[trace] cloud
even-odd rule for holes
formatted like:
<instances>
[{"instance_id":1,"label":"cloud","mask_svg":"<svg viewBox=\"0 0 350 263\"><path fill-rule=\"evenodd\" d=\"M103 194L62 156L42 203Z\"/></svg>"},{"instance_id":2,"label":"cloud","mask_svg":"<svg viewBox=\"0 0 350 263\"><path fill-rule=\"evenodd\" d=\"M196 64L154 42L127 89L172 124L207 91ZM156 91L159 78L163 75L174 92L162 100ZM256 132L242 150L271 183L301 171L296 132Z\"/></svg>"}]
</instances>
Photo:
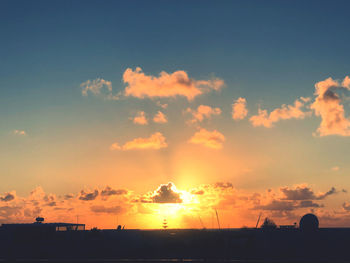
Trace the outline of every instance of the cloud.
<instances>
[{"instance_id":1,"label":"cloud","mask_svg":"<svg viewBox=\"0 0 350 263\"><path fill-rule=\"evenodd\" d=\"M168 105L169 104L164 103L163 105L159 100L158 102L157 100L156 105L164 109L167 109Z\"/></svg>"},{"instance_id":2,"label":"cloud","mask_svg":"<svg viewBox=\"0 0 350 263\"><path fill-rule=\"evenodd\" d=\"M68 200L74 198L74 194L65 194L64 197L64 199Z\"/></svg>"},{"instance_id":3,"label":"cloud","mask_svg":"<svg viewBox=\"0 0 350 263\"><path fill-rule=\"evenodd\" d=\"M339 166L335 166L331 168L331 170L336 172L340 170L340 167Z\"/></svg>"},{"instance_id":4,"label":"cloud","mask_svg":"<svg viewBox=\"0 0 350 263\"><path fill-rule=\"evenodd\" d=\"M86 193L83 189L80 194L80 195L79 199L85 201L90 201L95 200L99 193L98 190L93 190L95 191L91 192Z\"/></svg>"},{"instance_id":5,"label":"cloud","mask_svg":"<svg viewBox=\"0 0 350 263\"><path fill-rule=\"evenodd\" d=\"M87 97L89 93L95 95L95 96L99 95L103 95L105 99L112 100L117 100L120 98L121 94L114 95L113 92L112 86L112 82L110 81L105 80L101 78L99 78L92 80L88 80L80 84L80 86L82 89L82 95Z\"/></svg>"},{"instance_id":6,"label":"cloud","mask_svg":"<svg viewBox=\"0 0 350 263\"><path fill-rule=\"evenodd\" d=\"M148 121L145 115L145 112L143 111L139 111L134 118L132 118L134 124L145 125L149 124L148 123Z\"/></svg>"},{"instance_id":7,"label":"cloud","mask_svg":"<svg viewBox=\"0 0 350 263\"><path fill-rule=\"evenodd\" d=\"M197 110L192 110L191 108L187 108L186 111L187 112L191 114L193 118L190 121L190 123L202 122L205 118L209 119L213 116L222 114L221 113L221 109L219 108L213 108L209 106L205 105L199 105L197 108Z\"/></svg>"},{"instance_id":8,"label":"cloud","mask_svg":"<svg viewBox=\"0 0 350 263\"><path fill-rule=\"evenodd\" d=\"M342 206L345 211L350 211L350 203L348 202L344 202Z\"/></svg>"},{"instance_id":9,"label":"cloud","mask_svg":"<svg viewBox=\"0 0 350 263\"><path fill-rule=\"evenodd\" d=\"M317 130L317 134L320 136L336 135L345 136L350 136L350 120L345 117L345 112L344 107L341 103L340 96L335 92L338 90L345 89L350 90L350 80L349 76L346 76L341 84L338 81L331 78L328 78L315 84L315 92L316 98L311 107L314 111L316 116L320 116L322 120Z\"/></svg>"},{"instance_id":10,"label":"cloud","mask_svg":"<svg viewBox=\"0 0 350 263\"><path fill-rule=\"evenodd\" d=\"M342 84L343 87L349 90L350 90L350 77L348 76L346 76L343 81Z\"/></svg>"},{"instance_id":11,"label":"cloud","mask_svg":"<svg viewBox=\"0 0 350 263\"><path fill-rule=\"evenodd\" d=\"M121 147L117 143L113 143L110 147L111 150L126 150L145 149L153 149L157 150L162 148L166 148L168 146L166 142L166 140L162 133L158 132L156 132L149 137L147 138L136 138L132 140L127 142Z\"/></svg>"},{"instance_id":12,"label":"cloud","mask_svg":"<svg viewBox=\"0 0 350 263\"><path fill-rule=\"evenodd\" d=\"M245 118L247 116L248 112L247 108L246 107L246 99L241 97L240 96L232 105L232 118L235 120L241 120Z\"/></svg>"},{"instance_id":13,"label":"cloud","mask_svg":"<svg viewBox=\"0 0 350 263\"><path fill-rule=\"evenodd\" d=\"M267 210L274 211L272 210L283 211L290 211L295 209L295 207L294 203L290 201L278 200L272 200L271 202L265 205L259 205L255 207L256 209Z\"/></svg>"},{"instance_id":14,"label":"cloud","mask_svg":"<svg viewBox=\"0 0 350 263\"><path fill-rule=\"evenodd\" d=\"M9 193L5 193L5 195L0 197L0 200L6 202L8 202L14 200L16 195L15 196L15 192L7 192Z\"/></svg>"},{"instance_id":15,"label":"cloud","mask_svg":"<svg viewBox=\"0 0 350 263\"><path fill-rule=\"evenodd\" d=\"M166 115L164 114L160 111L159 110L155 116L154 115L153 122L158 123L167 123L168 121Z\"/></svg>"},{"instance_id":16,"label":"cloud","mask_svg":"<svg viewBox=\"0 0 350 263\"><path fill-rule=\"evenodd\" d=\"M94 80L88 80L85 82L81 83L82 90L82 94L83 96L87 96L88 94L88 92L90 92L95 95L100 94L102 89L104 88L107 89L108 92L112 92L112 85L111 81L107 81L101 78L98 78Z\"/></svg>"},{"instance_id":17,"label":"cloud","mask_svg":"<svg viewBox=\"0 0 350 263\"><path fill-rule=\"evenodd\" d=\"M153 196L152 197L153 202L156 203L182 203L182 200L180 196L180 193L178 193L173 183L169 182L168 184L164 184L160 185L158 189L155 191Z\"/></svg>"},{"instance_id":18,"label":"cloud","mask_svg":"<svg viewBox=\"0 0 350 263\"><path fill-rule=\"evenodd\" d=\"M263 211L264 217L277 218L279 224L287 224L298 221L302 215L308 212L313 212L324 222L330 225L347 225L350 218L350 204L346 201L340 209L332 206L327 207L319 203L320 201L336 192L334 187L324 193L319 193L305 185L290 187L284 187L256 192L243 189L234 188L231 182L218 182L216 183L200 185L193 188L178 190L173 183L162 184L154 191L150 191L144 195L137 194L132 191L107 186L103 189L95 188L91 191L84 190L76 194L68 194L68 200L64 194L57 197L51 193L45 193L41 187L37 187L27 196L19 196L8 202L0 202L0 223L11 222L23 223L32 221L37 216L44 215L46 219L52 222L69 221L74 222L79 214L79 220L88 227L98 226L104 228L110 228L115 222L115 215L125 215L129 227L136 227L154 228L154 224L147 225L147 222L151 222L164 215L169 216L169 222L173 223L172 216L176 217L181 223L180 227L202 227L196 219L194 225L188 225L181 221L191 217L198 218L198 213L206 225L215 215L215 209L219 212L223 222L231 222L235 220L234 226L239 227L243 224L249 226L255 226L258 215ZM294 192L290 198L296 200L286 200L286 196L281 189L293 190L298 192ZM82 202L81 197L89 202ZM170 204L179 204L174 206Z\"/></svg>"},{"instance_id":19,"label":"cloud","mask_svg":"<svg viewBox=\"0 0 350 263\"><path fill-rule=\"evenodd\" d=\"M120 145L119 147L119 144L117 142L113 143L110 147L111 152L112 151L117 150L121 150L122 149Z\"/></svg>"},{"instance_id":20,"label":"cloud","mask_svg":"<svg viewBox=\"0 0 350 263\"><path fill-rule=\"evenodd\" d=\"M223 143L225 139L224 135L219 132L215 130L211 131L209 131L203 128L202 128L197 132L190 138L188 142L191 143L196 144L200 144L206 147L214 149L220 149L223 147Z\"/></svg>"},{"instance_id":21,"label":"cloud","mask_svg":"<svg viewBox=\"0 0 350 263\"><path fill-rule=\"evenodd\" d=\"M105 189L101 191L101 196L107 196L118 195L122 195L127 194L127 190L123 189L121 189L115 190L108 186L107 185Z\"/></svg>"},{"instance_id":22,"label":"cloud","mask_svg":"<svg viewBox=\"0 0 350 263\"><path fill-rule=\"evenodd\" d=\"M91 206L91 211L95 213L101 213L114 214L118 214L123 212L123 208L120 206L116 206L106 207L102 205L94 205L96 206Z\"/></svg>"},{"instance_id":23,"label":"cloud","mask_svg":"<svg viewBox=\"0 0 350 263\"><path fill-rule=\"evenodd\" d=\"M305 200L296 202L283 200L272 200L271 202L265 205L259 205L255 207L257 209L273 211L290 211L302 208L315 208L324 207L310 200Z\"/></svg>"},{"instance_id":24,"label":"cloud","mask_svg":"<svg viewBox=\"0 0 350 263\"><path fill-rule=\"evenodd\" d=\"M228 182L216 182L214 185L215 188L223 188L221 189L233 188L233 187L232 183Z\"/></svg>"},{"instance_id":25,"label":"cloud","mask_svg":"<svg viewBox=\"0 0 350 263\"><path fill-rule=\"evenodd\" d=\"M23 130L19 130L15 129L17 130L13 130L13 132L12 132L14 135L25 136L28 134Z\"/></svg>"},{"instance_id":26,"label":"cloud","mask_svg":"<svg viewBox=\"0 0 350 263\"><path fill-rule=\"evenodd\" d=\"M280 188L280 190L284 195L284 197L282 197L282 200L322 200L326 198L328 196L337 193L336 189L333 187L328 191L325 193L315 194L311 188L305 185L300 185L302 186L297 186L293 189L288 187L284 187Z\"/></svg>"},{"instance_id":27,"label":"cloud","mask_svg":"<svg viewBox=\"0 0 350 263\"><path fill-rule=\"evenodd\" d=\"M131 68L126 69L123 75L123 80L127 85L124 94L127 96L131 96L143 99L147 97L152 98L169 97L184 96L189 100L193 100L197 96L212 90L219 90L224 86L224 81L217 78L209 80L197 80L189 78L185 71L176 71L170 74L166 72L162 71L158 77L145 75L140 67L137 67L134 72Z\"/></svg>"},{"instance_id":28,"label":"cloud","mask_svg":"<svg viewBox=\"0 0 350 263\"><path fill-rule=\"evenodd\" d=\"M304 119L305 117L310 115L310 112L303 111L303 107L311 99L302 97L296 100L293 105L287 105L283 104L280 108L277 108L268 114L267 110L258 109L258 115L255 115L250 118L250 121L254 127L261 126L265 126L263 127L269 128L273 127L273 123L275 123L281 120L294 119Z\"/></svg>"}]
</instances>

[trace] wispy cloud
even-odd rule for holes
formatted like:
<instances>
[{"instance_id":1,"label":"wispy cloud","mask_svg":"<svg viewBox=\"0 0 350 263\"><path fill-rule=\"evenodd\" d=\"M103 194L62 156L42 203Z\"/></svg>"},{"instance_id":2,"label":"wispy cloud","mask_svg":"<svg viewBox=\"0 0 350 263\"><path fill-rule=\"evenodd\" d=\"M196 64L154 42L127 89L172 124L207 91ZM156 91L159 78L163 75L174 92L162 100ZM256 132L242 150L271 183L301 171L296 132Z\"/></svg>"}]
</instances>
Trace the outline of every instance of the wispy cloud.
<instances>
[{"instance_id":1,"label":"wispy cloud","mask_svg":"<svg viewBox=\"0 0 350 263\"><path fill-rule=\"evenodd\" d=\"M167 123L168 121L166 115L160 111L158 111L156 115L153 118L153 122L158 123Z\"/></svg>"},{"instance_id":2,"label":"wispy cloud","mask_svg":"<svg viewBox=\"0 0 350 263\"><path fill-rule=\"evenodd\" d=\"M12 134L22 136L26 136L27 135L26 131L22 130L16 130L18 129L14 130L13 130Z\"/></svg>"},{"instance_id":3,"label":"wispy cloud","mask_svg":"<svg viewBox=\"0 0 350 263\"><path fill-rule=\"evenodd\" d=\"M123 75L123 80L127 85L124 92L126 96L131 96L139 98L151 98L172 97L181 96L185 97L189 100L193 99L197 96L212 90L220 90L224 85L224 81L220 79L216 78L208 80L197 80L190 78L185 71L176 71L173 73L161 72L158 77L154 76L150 76L143 73L141 68L137 67L135 71L130 68L126 69Z\"/></svg>"},{"instance_id":4,"label":"wispy cloud","mask_svg":"<svg viewBox=\"0 0 350 263\"><path fill-rule=\"evenodd\" d=\"M244 119L247 115L248 113L248 109L247 111L246 105L247 103L245 98L239 97L232 105L232 118L235 120L240 120Z\"/></svg>"},{"instance_id":5,"label":"wispy cloud","mask_svg":"<svg viewBox=\"0 0 350 263\"><path fill-rule=\"evenodd\" d=\"M113 94L112 83L111 81L108 81L101 78L99 78L92 80L88 80L80 84L80 86L82 89L82 95L84 96L88 96L89 92L90 93L94 95L103 95L105 99L112 100L118 100L120 96L120 94L115 95Z\"/></svg>"},{"instance_id":6,"label":"wispy cloud","mask_svg":"<svg viewBox=\"0 0 350 263\"><path fill-rule=\"evenodd\" d=\"M296 100L293 105L286 105L284 104L279 108L274 109L273 111L269 113L265 110L259 109L258 114L251 117L250 121L254 127L261 126L265 126L263 127L269 128L273 127L273 124L281 120L294 119L303 119L307 116L309 116L312 114L310 112L304 111L305 104L310 101L310 98L301 97L301 98Z\"/></svg>"},{"instance_id":7,"label":"wispy cloud","mask_svg":"<svg viewBox=\"0 0 350 263\"><path fill-rule=\"evenodd\" d=\"M194 144L199 144L209 148L216 149L221 149L225 140L225 138L223 134L215 130L211 131L209 131L203 128L202 128L197 132L190 138L188 142Z\"/></svg>"},{"instance_id":8,"label":"wispy cloud","mask_svg":"<svg viewBox=\"0 0 350 263\"><path fill-rule=\"evenodd\" d=\"M146 138L139 137L127 142L122 146L118 146L120 145L118 143L114 143L110 146L110 150L126 150L147 149L152 149L157 150L163 148L165 148L169 145L166 143L166 139L161 132L157 132L153 134L150 137Z\"/></svg>"}]
</instances>

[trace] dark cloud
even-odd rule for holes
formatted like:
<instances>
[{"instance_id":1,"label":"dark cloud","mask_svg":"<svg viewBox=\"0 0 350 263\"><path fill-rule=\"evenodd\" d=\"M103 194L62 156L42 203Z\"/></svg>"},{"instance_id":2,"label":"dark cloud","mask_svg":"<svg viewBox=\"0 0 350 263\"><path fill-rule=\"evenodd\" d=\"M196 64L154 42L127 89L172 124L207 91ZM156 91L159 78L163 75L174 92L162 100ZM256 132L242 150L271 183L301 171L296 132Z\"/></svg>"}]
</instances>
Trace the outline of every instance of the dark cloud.
<instances>
[{"instance_id":1,"label":"dark cloud","mask_svg":"<svg viewBox=\"0 0 350 263\"><path fill-rule=\"evenodd\" d=\"M193 190L192 189L191 194L199 195L203 195L204 194L204 190Z\"/></svg>"},{"instance_id":2,"label":"dark cloud","mask_svg":"<svg viewBox=\"0 0 350 263\"><path fill-rule=\"evenodd\" d=\"M342 206L345 211L350 211L350 203L346 202L344 202Z\"/></svg>"},{"instance_id":3,"label":"dark cloud","mask_svg":"<svg viewBox=\"0 0 350 263\"><path fill-rule=\"evenodd\" d=\"M323 194L320 194L316 195L310 187L304 186L299 186L294 189L292 189L288 187L284 187L280 188L280 190L284 195L285 196L281 199L284 200L322 200L326 198L328 196L337 193L337 191L333 186L330 190Z\"/></svg>"},{"instance_id":4,"label":"dark cloud","mask_svg":"<svg viewBox=\"0 0 350 263\"><path fill-rule=\"evenodd\" d=\"M10 193L6 193L3 197L0 197L0 200L6 202L10 201L15 199L15 196L14 195Z\"/></svg>"},{"instance_id":5,"label":"dark cloud","mask_svg":"<svg viewBox=\"0 0 350 263\"><path fill-rule=\"evenodd\" d=\"M316 208L323 207L323 205L319 205L319 204L314 202L311 200L302 200L296 208L310 208L308 207Z\"/></svg>"},{"instance_id":6,"label":"dark cloud","mask_svg":"<svg viewBox=\"0 0 350 263\"><path fill-rule=\"evenodd\" d=\"M80 200L87 201L95 200L99 193L98 194L98 190L94 190L93 192L87 193L83 190L82 190L79 198Z\"/></svg>"},{"instance_id":7,"label":"dark cloud","mask_svg":"<svg viewBox=\"0 0 350 263\"><path fill-rule=\"evenodd\" d=\"M56 206L56 202L54 201L50 202L49 202L45 205L48 206L52 206L50 207Z\"/></svg>"},{"instance_id":8,"label":"dark cloud","mask_svg":"<svg viewBox=\"0 0 350 263\"><path fill-rule=\"evenodd\" d=\"M293 202L292 201L280 200L274 200L269 203L270 204L264 205L259 205L255 207L257 209L275 211L290 211L295 209L295 206Z\"/></svg>"},{"instance_id":9,"label":"dark cloud","mask_svg":"<svg viewBox=\"0 0 350 263\"><path fill-rule=\"evenodd\" d=\"M294 201L286 200L272 200L271 202L265 205L259 205L255 207L257 209L273 211L290 211L302 208L319 208L324 206L309 200Z\"/></svg>"},{"instance_id":10,"label":"dark cloud","mask_svg":"<svg viewBox=\"0 0 350 263\"><path fill-rule=\"evenodd\" d=\"M224 189L229 188L233 188L233 187L232 183L228 182L218 182L213 185L217 188L222 188Z\"/></svg>"},{"instance_id":11,"label":"dark cloud","mask_svg":"<svg viewBox=\"0 0 350 263\"><path fill-rule=\"evenodd\" d=\"M101 196L107 196L116 195L120 195L127 194L127 190L121 189L115 190L108 186L107 185L105 189L101 191Z\"/></svg>"},{"instance_id":12,"label":"dark cloud","mask_svg":"<svg viewBox=\"0 0 350 263\"><path fill-rule=\"evenodd\" d=\"M170 183L161 185L157 190L155 194L152 198L153 202L156 203L181 203L182 201L181 197L180 199L180 194L176 192L172 189L173 185L171 182Z\"/></svg>"},{"instance_id":13,"label":"dark cloud","mask_svg":"<svg viewBox=\"0 0 350 263\"><path fill-rule=\"evenodd\" d=\"M65 194L64 197L65 200L68 200L74 198L74 194Z\"/></svg>"},{"instance_id":14,"label":"dark cloud","mask_svg":"<svg viewBox=\"0 0 350 263\"><path fill-rule=\"evenodd\" d=\"M100 213L117 214L123 212L123 208L121 206L117 206L107 207L101 205L97 205L95 206L91 206L91 211L95 213Z\"/></svg>"}]
</instances>

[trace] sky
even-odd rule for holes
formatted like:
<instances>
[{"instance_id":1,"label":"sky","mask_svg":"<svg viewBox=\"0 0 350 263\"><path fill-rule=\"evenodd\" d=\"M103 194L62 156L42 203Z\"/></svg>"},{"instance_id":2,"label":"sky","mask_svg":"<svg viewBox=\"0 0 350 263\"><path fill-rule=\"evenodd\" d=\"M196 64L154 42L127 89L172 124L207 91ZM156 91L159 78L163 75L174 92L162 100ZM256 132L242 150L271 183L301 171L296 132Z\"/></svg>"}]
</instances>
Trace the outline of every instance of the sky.
<instances>
[{"instance_id":1,"label":"sky","mask_svg":"<svg viewBox=\"0 0 350 263\"><path fill-rule=\"evenodd\" d=\"M318 216L321 226L349 226L350 219L349 138L350 134L349 7L348 1L107 1L4 1L0 3L0 217L0 222L32 222L36 216L44 216L48 222L85 222L87 227L114 228L119 224L132 228L161 228L165 218L170 228L204 228L218 227L214 218L218 212L222 227L254 227L259 214L271 218L278 224L294 224L303 214L311 212Z\"/></svg>"}]
</instances>

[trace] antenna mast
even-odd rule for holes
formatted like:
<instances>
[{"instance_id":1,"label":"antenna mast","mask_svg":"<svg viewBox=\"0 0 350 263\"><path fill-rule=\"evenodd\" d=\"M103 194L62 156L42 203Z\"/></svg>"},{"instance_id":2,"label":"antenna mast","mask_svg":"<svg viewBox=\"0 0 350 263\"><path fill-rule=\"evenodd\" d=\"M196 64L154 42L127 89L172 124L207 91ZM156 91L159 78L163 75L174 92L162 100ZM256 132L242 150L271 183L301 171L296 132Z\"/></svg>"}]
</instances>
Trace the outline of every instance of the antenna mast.
<instances>
[{"instance_id":1,"label":"antenna mast","mask_svg":"<svg viewBox=\"0 0 350 263\"><path fill-rule=\"evenodd\" d=\"M219 229L221 229L219 219L218 213L216 209L215 210L216 216Z\"/></svg>"},{"instance_id":2,"label":"antenna mast","mask_svg":"<svg viewBox=\"0 0 350 263\"><path fill-rule=\"evenodd\" d=\"M262 213L260 212L256 225L255 229L256 228L258 228L258 226L261 216Z\"/></svg>"}]
</instances>

